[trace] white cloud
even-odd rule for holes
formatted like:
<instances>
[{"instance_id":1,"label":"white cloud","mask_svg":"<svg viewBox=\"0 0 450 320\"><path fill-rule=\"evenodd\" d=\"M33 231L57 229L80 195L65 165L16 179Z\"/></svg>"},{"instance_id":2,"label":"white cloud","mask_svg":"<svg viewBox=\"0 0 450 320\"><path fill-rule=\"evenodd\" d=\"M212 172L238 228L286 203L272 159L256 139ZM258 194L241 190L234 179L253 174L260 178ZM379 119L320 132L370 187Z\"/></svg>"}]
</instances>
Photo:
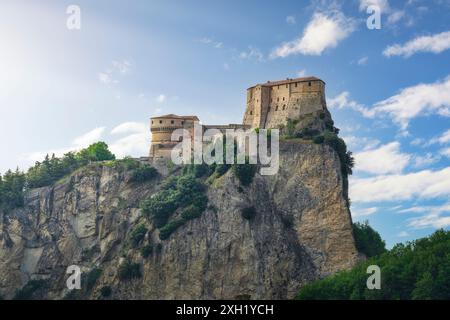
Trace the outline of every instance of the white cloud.
<instances>
[{"instance_id":1,"label":"white cloud","mask_svg":"<svg viewBox=\"0 0 450 320\"><path fill-rule=\"evenodd\" d=\"M400 125L402 130L406 130L410 120L421 115L428 114L438 114L444 116L450 116L450 77L441 82L437 82L430 84L421 84L403 89L397 94L385 100L376 103L369 112L363 113L369 116L374 116L378 114L386 114L393 118L394 122Z\"/></svg>"},{"instance_id":2,"label":"white cloud","mask_svg":"<svg viewBox=\"0 0 450 320\"><path fill-rule=\"evenodd\" d=\"M361 66L367 65L369 58L367 56L365 56L361 58L357 61L357 63L360 67Z\"/></svg>"},{"instance_id":3,"label":"white cloud","mask_svg":"<svg viewBox=\"0 0 450 320\"><path fill-rule=\"evenodd\" d=\"M87 147L91 144L97 142L103 138L103 134L105 130L105 127L98 127L75 138L72 142L71 146L57 149L52 149L45 151L40 151L27 154L23 155L21 159L25 166L30 166L37 161L42 161L48 153L50 155L55 154L55 156L60 157L69 152L74 151L78 151L83 148Z\"/></svg>"},{"instance_id":4,"label":"white cloud","mask_svg":"<svg viewBox=\"0 0 450 320\"><path fill-rule=\"evenodd\" d=\"M355 29L355 24L354 20L345 16L342 12L336 10L327 14L318 12L314 14L311 20L306 27L302 36L292 41L283 43L278 47L274 49L271 55L272 58L286 57L293 54L314 55L321 55L327 48L335 48L339 43L350 35Z\"/></svg>"},{"instance_id":5,"label":"white cloud","mask_svg":"<svg viewBox=\"0 0 450 320\"><path fill-rule=\"evenodd\" d=\"M249 45L248 50L247 50L240 53L239 58L245 60L255 60L259 62L264 61L264 56L260 50L259 49Z\"/></svg>"},{"instance_id":6,"label":"white cloud","mask_svg":"<svg viewBox=\"0 0 450 320\"><path fill-rule=\"evenodd\" d=\"M114 82L110 75L106 73L102 73L104 72L98 74L98 80L102 83L107 85L112 83Z\"/></svg>"},{"instance_id":7,"label":"white cloud","mask_svg":"<svg viewBox=\"0 0 450 320\"><path fill-rule=\"evenodd\" d=\"M374 5L380 8L380 9L382 13L387 12L390 10L390 6L388 1L386 0L360 0L359 10L362 11L366 11L368 7Z\"/></svg>"},{"instance_id":8,"label":"white cloud","mask_svg":"<svg viewBox=\"0 0 450 320\"><path fill-rule=\"evenodd\" d=\"M306 71L307 70L303 69L299 71L298 70L297 75L299 77L305 77L306 75Z\"/></svg>"},{"instance_id":9,"label":"white cloud","mask_svg":"<svg viewBox=\"0 0 450 320\"><path fill-rule=\"evenodd\" d=\"M123 76L129 73L132 67L132 63L131 62L127 60L119 61L114 60L113 62L112 60L110 67L106 68L106 70L98 73L98 79L101 83L106 85L115 84L119 83L119 82L116 78L117 75Z\"/></svg>"},{"instance_id":10,"label":"white cloud","mask_svg":"<svg viewBox=\"0 0 450 320\"><path fill-rule=\"evenodd\" d=\"M346 108L350 108L361 113L366 117L370 117L373 116L372 112L367 108L363 105L355 101L349 99L350 94L346 90L338 95L330 99L328 99L328 106L331 108L337 108L341 109Z\"/></svg>"},{"instance_id":11,"label":"white cloud","mask_svg":"<svg viewBox=\"0 0 450 320\"><path fill-rule=\"evenodd\" d=\"M383 15L387 15L387 25L393 25L403 19L407 17L405 10L399 10L392 8L387 0L360 0L360 4L359 9L366 12L369 6L377 6L380 10ZM408 16L409 20L408 20L407 24L412 24L412 17Z\"/></svg>"},{"instance_id":12,"label":"white cloud","mask_svg":"<svg viewBox=\"0 0 450 320\"><path fill-rule=\"evenodd\" d=\"M91 144L99 141L102 137L105 130L105 127L98 127L74 139L72 145L77 149L79 149L87 146Z\"/></svg>"},{"instance_id":13,"label":"white cloud","mask_svg":"<svg viewBox=\"0 0 450 320\"><path fill-rule=\"evenodd\" d=\"M218 41L213 40L212 38L205 37L201 39L200 38L199 42L207 45L211 45L213 47L217 49L219 49L223 48L223 43Z\"/></svg>"},{"instance_id":14,"label":"white cloud","mask_svg":"<svg viewBox=\"0 0 450 320\"><path fill-rule=\"evenodd\" d=\"M121 138L110 143L110 149L118 158L122 158L126 156L140 157L141 156L147 156L149 151L150 140L150 132L149 127L147 124L135 122L126 122L117 126L111 130L111 135L117 135L119 134L126 135Z\"/></svg>"},{"instance_id":15,"label":"white cloud","mask_svg":"<svg viewBox=\"0 0 450 320\"><path fill-rule=\"evenodd\" d=\"M286 19L286 23L290 24L291 25L297 24L296 23L296 18L293 16L287 16Z\"/></svg>"},{"instance_id":16,"label":"white cloud","mask_svg":"<svg viewBox=\"0 0 450 320\"><path fill-rule=\"evenodd\" d=\"M405 17L405 11L401 10L397 10L393 12L388 16L388 24L394 24L401 20L401 19Z\"/></svg>"},{"instance_id":17,"label":"white cloud","mask_svg":"<svg viewBox=\"0 0 450 320\"><path fill-rule=\"evenodd\" d=\"M371 138L349 135L348 136L344 136L342 137L346 143L349 149L354 151L359 150L368 150L376 148L380 143L379 139L375 139Z\"/></svg>"},{"instance_id":18,"label":"white cloud","mask_svg":"<svg viewBox=\"0 0 450 320\"><path fill-rule=\"evenodd\" d=\"M448 32L444 32L430 36L421 36L409 41L403 45L397 44L388 47L383 51L383 55L387 57L396 56L400 56L409 57L414 54L420 52L426 52L438 54L446 50L450 49L450 31L446 31Z\"/></svg>"},{"instance_id":19,"label":"white cloud","mask_svg":"<svg viewBox=\"0 0 450 320\"><path fill-rule=\"evenodd\" d=\"M368 178L352 178L350 185L350 196L353 203L364 203L380 201L396 201L416 199L431 199L439 197L446 197L450 196L450 167L435 171L425 170L406 174L384 175Z\"/></svg>"},{"instance_id":20,"label":"white cloud","mask_svg":"<svg viewBox=\"0 0 450 320\"><path fill-rule=\"evenodd\" d=\"M444 228L450 226L450 216L447 214L450 214L450 205L449 203L437 206L420 206L402 210L398 212L405 213L425 213L427 214L409 219L409 226L416 229L431 228Z\"/></svg>"},{"instance_id":21,"label":"white cloud","mask_svg":"<svg viewBox=\"0 0 450 320\"><path fill-rule=\"evenodd\" d=\"M160 94L156 99L156 100L158 103L162 103L166 101L167 99L167 98L164 94Z\"/></svg>"},{"instance_id":22,"label":"white cloud","mask_svg":"<svg viewBox=\"0 0 450 320\"><path fill-rule=\"evenodd\" d=\"M223 69L226 71L229 71L230 69L230 67L228 63L224 63L223 65Z\"/></svg>"},{"instance_id":23,"label":"white cloud","mask_svg":"<svg viewBox=\"0 0 450 320\"><path fill-rule=\"evenodd\" d=\"M113 61L112 63L114 70L122 74L126 74L130 71L132 66L131 62L127 61L128 60L124 60L122 61Z\"/></svg>"},{"instance_id":24,"label":"white cloud","mask_svg":"<svg viewBox=\"0 0 450 320\"><path fill-rule=\"evenodd\" d=\"M428 153L422 156L415 156L414 159L414 167L417 168L421 168L432 165L433 164L439 161L442 158L438 155L433 155L432 153Z\"/></svg>"},{"instance_id":25,"label":"white cloud","mask_svg":"<svg viewBox=\"0 0 450 320\"><path fill-rule=\"evenodd\" d=\"M380 146L379 148L360 152L354 154L355 162L355 171L362 171L375 174L401 173L408 164L411 157L410 155L400 152L400 142L393 142L388 144Z\"/></svg>"},{"instance_id":26,"label":"white cloud","mask_svg":"<svg viewBox=\"0 0 450 320\"><path fill-rule=\"evenodd\" d=\"M450 158L450 148L444 148L446 149L442 149L440 152L441 154L449 158Z\"/></svg>"},{"instance_id":27,"label":"white cloud","mask_svg":"<svg viewBox=\"0 0 450 320\"><path fill-rule=\"evenodd\" d=\"M355 218L358 217L368 216L373 214L377 212L379 210L375 207L372 207L368 208L356 208L351 210L352 216L353 217Z\"/></svg>"},{"instance_id":28,"label":"white cloud","mask_svg":"<svg viewBox=\"0 0 450 320\"><path fill-rule=\"evenodd\" d=\"M362 104L349 99L349 93L345 91L328 101L331 108L350 108L361 113L364 117L373 118L377 116L389 116L396 124L400 126L401 130L406 134L410 120L417 117L425 115L437 114L446 117L450 117L450 76L443 81L439 81L429 84L421 84L403 89L397 94L374 104L373 108L368 108Z\"/></svg>"},{"instance_id":29,"label":"white cloud","mask_svg":"<svg viewBox=\"0 0 450 320\"><path fill-rule=\"evenodd\" d=\"M397 237L409 237L409 233L405 231L401 231L401 232L397 234Z\"/></svg>"},{"instance_id":30,"label":"white cloud","mask_svg":"<svg viewBox=\"0 0 450 320\"><path fill-rule=\"evenodd\" d=\"M440 136L432 139L431 138L430 144L438 143L443 144L449 143L450 141L450 129L446 131Z\"/></svg>"},{"instance_id":31,"label":"white cloud","mask_svg":"<svg viewBox=\"0 0 450 320\"><path fill-rule=\"evenodd\" d=\"M111 134L115 135L116 134L138 133L141 133L146 131L148 126L143 123L137 122L126 122L117 126L111 130Z\"/></svg>"}]
</instances>

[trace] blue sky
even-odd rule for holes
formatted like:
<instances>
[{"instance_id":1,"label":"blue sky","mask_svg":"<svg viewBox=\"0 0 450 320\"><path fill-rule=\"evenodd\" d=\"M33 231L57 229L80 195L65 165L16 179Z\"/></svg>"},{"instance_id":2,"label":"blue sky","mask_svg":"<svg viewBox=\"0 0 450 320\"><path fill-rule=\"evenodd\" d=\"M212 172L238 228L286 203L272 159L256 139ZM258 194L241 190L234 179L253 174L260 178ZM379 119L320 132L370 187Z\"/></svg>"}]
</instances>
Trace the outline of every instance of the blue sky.
<instances>
[{"instance_id":1,"label":"blue sky","mask_svg":"<svg viewBox=\"0 0 450 320\"><path fill-rule=\"evenodd\" d=\"M245 89L256 83L305 75L314 75L326 81L328 105L338 127L358 161L351 182L352 213L355 220L369 220L390 245L428 235L437 228L450 228L450 11L450 0L420 0L398 1L376 0L330 1L105 1L37 1L3 0L0 6L0 108L1 112L0 145L3 151L0 160L0 173L17 166L26 168L50 152L60 153L83 147L97 140L106 140L117 155L146 155L150 140L148 121L150 116L163 113L196 114L205 124L241 123L245 106ZM67 6L77 4L81 10L81 30L69 30L66 26ZM375 3L381 10L381 30L368 30L366 7Z\"/></svg>"}]
</instances>

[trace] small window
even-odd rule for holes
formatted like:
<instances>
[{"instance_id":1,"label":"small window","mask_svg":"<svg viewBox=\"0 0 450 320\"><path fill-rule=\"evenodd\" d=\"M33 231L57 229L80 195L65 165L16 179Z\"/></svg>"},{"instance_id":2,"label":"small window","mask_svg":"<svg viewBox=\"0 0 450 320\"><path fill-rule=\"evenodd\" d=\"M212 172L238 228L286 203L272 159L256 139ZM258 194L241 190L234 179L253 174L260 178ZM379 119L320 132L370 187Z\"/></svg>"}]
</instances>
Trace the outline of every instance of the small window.
<instances>
[{"instance_id":1,"label":"small window","mask_svg":"<svg viewBox=\"0 0 450 320\"><path fill-rule=\"evenodd\" d=\"M181 121L181 124L184 125L184 121Z\"/></svg>"},{"instance_id":2,"label":"small window","mask_svg":"<svg viewBox=\"0 0 450 320\"><path fill-rule=\"evenodd\" d=\"M250 111L250 115L253 115L253 113L254 112Z\"/></svg>"},{"instance_id":3,"label":"small window","mask_svg":"<svg viewBox=\"0 0 450 320\"><path fill-rule=\"evenodd\" d=\"M286 88L288 88L288 84L286 84Z\"/></svg>"},{"instance_id":4,"label":"small window","mask_svg":"<svg viewBox=\"0 0 450 320\"><path fill-rule=\"evenodd\" d=\"M308 82L308 86L311 87L311 82Z\"/></svg>"},{"instance_id":5,"label":"small window","mask_svg":"<svg viewBox=\"0 0 450 320\"><path fill-rule=\"evenodd\" d=\"M257 99L256 101L258 104L259 100L259 99Z\"/></svg>"},{"instance_id":6,"label":"small window","mask_svg":"<svg viewBox=\"0 0 450 320\"><path fill-rule=\"evenodd\" d=\"M153 124L153 120L152 119L151 124Z\"/></svg>"},{"instance_id":7,"label":"small window","mask_svg":"<svg viewBox=\"0 0 450 320\"><path fill-rule=\"evenodd\" d=\"M174 120L171 120L171 124L174 124Z\"/></svg>"},{"instance_id":8,"label":"small window","mask_svg":"<svg viewBox=\"0 0 450 320\"><path fill-rule=\"evenodd\" d=\"M161 124L164 122L161 120L158 122Z\"/></svg>"},{"instance_id":9,"label":"small window","mask_svg":"<svg viewBox=\"0 0 450 320\"><path fill-rule=\"evenodd\" d=\"M285 101L285 97L283 97L283 101Z\"/></svg>"},{"instance_id":10,"label":"small window","mask_svg":"<svg viewBox=\"0 0 450 320\"><path fill-rule=\"evenodd\" d=\"M277 89L279 89L279 85L278 84Z\"/></svg>"},{"instance_id":11,"label":"small window","mask_svg":"<svg viewBox=\"0 0 450 320\"><path fill-rule=\"evenodd\" d=\"M278 111L278 107L277 105L275 111Z\"/></svg>"},{"instance_id":12,"label":"small window","mask_svg":"<svg viewBox=\"0 0 450 320\"><path fill-rule=\"evenodd\" d=\"M295 87L297 87L297 83L295 83Z\"/></svg>"},{"instance_id":13,"label":"small window","mask_svg":"<svg viewBox=\"0 0 450 320\"><path fill-rule=\"evenodd\" d=\"M283 105L283 110L287 109L286 108L286 105Z\"/></svg>"},{"instance_id":14,"label":"small window","mask_svg":"<svg viewBox=\"0 0 450 320\"><path fill-rule=\"evenodd\" d=\"M279 96L277 99L277 102L279 102Z\"/></svg>"}]
</instances>

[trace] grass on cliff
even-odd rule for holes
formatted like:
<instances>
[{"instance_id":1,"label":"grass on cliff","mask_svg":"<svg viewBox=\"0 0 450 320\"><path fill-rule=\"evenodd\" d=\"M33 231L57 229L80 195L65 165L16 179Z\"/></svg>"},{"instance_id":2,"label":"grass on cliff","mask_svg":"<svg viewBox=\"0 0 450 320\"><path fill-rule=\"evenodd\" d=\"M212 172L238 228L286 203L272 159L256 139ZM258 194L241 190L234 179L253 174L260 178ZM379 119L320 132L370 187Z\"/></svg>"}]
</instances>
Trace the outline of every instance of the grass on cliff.
<instances>
[{"instance_id":1,"label":"grass on cliff","mask_svg":"<svg viewBox=\"0 0 450 320\"><path fill-rule=\"evenodd\" d=\"M398 244L390 250L371 258L364 262L360 263L352 269L309 284L302 288L295 299L308 300L334 300L338 299L347 300L427 300L450 299L450 231L439 230L430 236L403 244ZM368 290L366 283L369 276L366 269L370 265L376 265L380 267L381 273L381 290Z\"/></svg>"}]
</instances>

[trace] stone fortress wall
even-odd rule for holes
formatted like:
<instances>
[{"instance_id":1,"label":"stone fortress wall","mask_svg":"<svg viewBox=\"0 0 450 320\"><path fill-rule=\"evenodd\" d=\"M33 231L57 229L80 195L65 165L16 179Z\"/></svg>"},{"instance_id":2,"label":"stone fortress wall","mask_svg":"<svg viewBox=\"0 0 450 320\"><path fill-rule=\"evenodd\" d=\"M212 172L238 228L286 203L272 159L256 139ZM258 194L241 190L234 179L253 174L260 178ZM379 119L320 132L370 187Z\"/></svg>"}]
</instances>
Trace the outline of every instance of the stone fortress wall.
<instances>
[{"instance_id":1,"label":"stone fortress wall","mask_svg":"<svg viewBox=\"0 0 450 320\"><path fill-rule=\"evenodd\" d=\"M247 106L244 116L243 123L255 128L277 128L286 124L287 119L296 119L303 115L326 110L325 87L325 82L315 77L308 77L304 78L288 79L282 81L268 82L264 84L259 84L247 89Z\"/></svg>"},{"instance_id":2,"label":"stone fortress wall","mask_svg":"<svg viewBox=\"0 0 450 320\"><path fill-rule=\"evenodd\" d=\"M318 112L327 111L325 95L325 82L318 78L314 77L306 77L302 78L289 79L261 84L256 85L247 89L247 105L242 124L214 125L203 125L203 130L212 129L217 129L224 133L226 129L275 128L279 128L285 125L289 119L297 119L302 116ZM180 141L171 141L171 136L174 130L184 128L190 131L192 137L193 133L194 124L201 122L197 116L180 116L172 114L160 116L151 118L151 126L152 140L149 157L153 159L158 158L170 158L172 148Z\"/></svg>"}]
</instances>

